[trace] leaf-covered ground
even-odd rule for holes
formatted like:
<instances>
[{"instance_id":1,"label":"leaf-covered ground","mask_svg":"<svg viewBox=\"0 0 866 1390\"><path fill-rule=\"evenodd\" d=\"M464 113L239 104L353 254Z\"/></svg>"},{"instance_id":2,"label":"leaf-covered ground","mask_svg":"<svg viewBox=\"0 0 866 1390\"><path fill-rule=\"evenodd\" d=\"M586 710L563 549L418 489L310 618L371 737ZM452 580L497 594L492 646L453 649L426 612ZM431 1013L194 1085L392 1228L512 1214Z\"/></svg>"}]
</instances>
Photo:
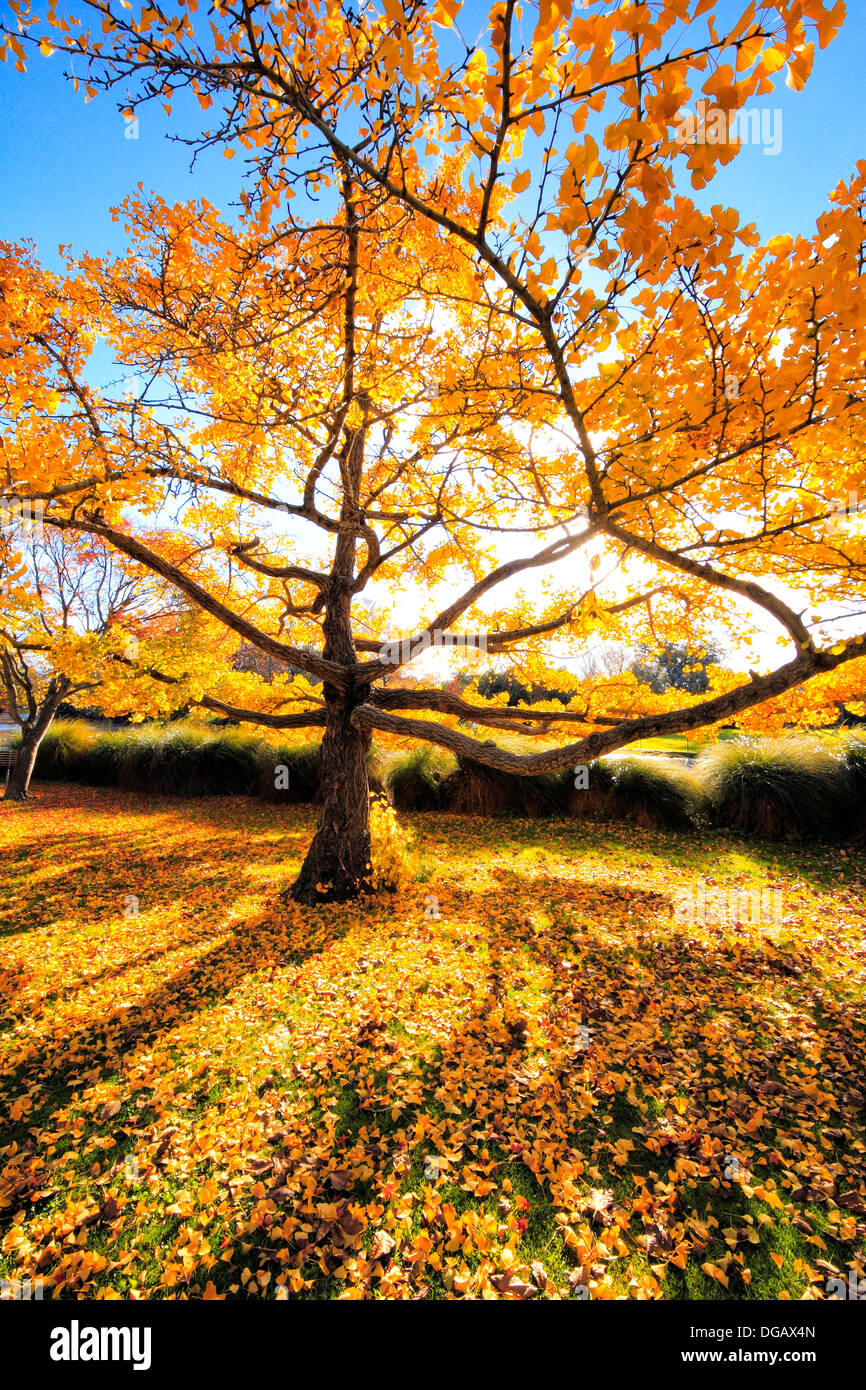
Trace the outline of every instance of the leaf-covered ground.
<instances>
[{"instance_id":1,"label":"leaf-covered ground","mask_svg":"<svg viewBox=\"0 0 866 1390\"><path fill-rule=\"evenodd\" d=\"M708 1298L825 1297L834 1271L864 1273L866 1177L863 991L866 962L865 856L743 844L711 835L680 837L623 827L418 816L413 821L422 868L414 888L361 907L309 909L279 903L276 892L293 876L315 820L310 808L278 810L249 801L161 801L75 787L41 786L31 805L0 807L0 1113L0 1275L42 1277L46 1297ZM672 917L672 897L704 876L709 886L781 888L785 920L769 926L686 927Z\"/></svg>"}]
</instances>

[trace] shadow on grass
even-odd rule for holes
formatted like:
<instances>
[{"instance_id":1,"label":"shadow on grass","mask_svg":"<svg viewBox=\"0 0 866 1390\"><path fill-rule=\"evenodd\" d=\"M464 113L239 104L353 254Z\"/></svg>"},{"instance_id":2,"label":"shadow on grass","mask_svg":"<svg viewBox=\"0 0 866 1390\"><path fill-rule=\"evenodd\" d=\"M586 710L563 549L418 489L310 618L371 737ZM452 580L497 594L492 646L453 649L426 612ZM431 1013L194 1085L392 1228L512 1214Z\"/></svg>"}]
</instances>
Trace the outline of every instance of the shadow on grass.
<instances>
[{"instance_id":1,"label":"shadow on grass","mask_svg":"<svg viewBox=\"0 0 866 1390\"><path fill-rule=\"evenodd\" d=\"M228 903L236 894L238 879L248 868L238 853L237 807L228 802L180 804L180 811L192 809L193 817L181 832L177 826L178 807L159 801L113 793L101 795L94 808L105 825L94 835L65 834L54 829L36 828L31 843L22 849L8 848L4 855L4 882L0 891L0 939L48 926L64 913L66 904L76 903L76 927L85 927L100 919L80 917L81 900L92 899L103 918L107 901L116 904L115 916L122 913L124 894L149 895L151 903L167 906L178 899L188 902L205 894L222 895ZM312 833L314 810L300 820L296 809L276 841L272 833L281 826L273 808L261 806L253 818L256 832L244 838L268 841L257 845L257 856L264 862L282 862L288 854L301 853ZM81 798L71 798L64 787L60 791L80 810ZM144 825L130 825L130 816L146 819ZM122 878L115 868L115 863L122 865ZM122 842L117 854L115 837Z\"/></svg>"},{"instance_id":2,"label":"shadow on grass","mask_svg":"<svg viewBox=\"0 0 866 1390\"><path fill-rule=\"evenodd\" d=\"M315 1077L321 1100L304 1127L276 1140L272 1167L266 1183L276 1225L285 1220L301 1234L278 1257L265 1230L252 1243L264 1270L297 1270L312 1283L303 1296L322 1297L341 1287L330 1278L346 1259L366 1259L363 1289L373 1295L389 1264L371 1257L371 1234L355 1216L359 1206L416 1194L410 1232L426 1231L438 1243L447 1239L445 1220L471 1208L502 1221L502 1179L528 1198L527 1218L511 1239L521 1261L541 1259L560 1288L581 1264L562 1239L557 1219L570 1205L600 1243L614 1218L592 1202L609 1184L612 1208L639 1195L637 1184L681 1167L677 1182L664 1183L629 1236L630 1258L646 1272L684 1239L691 1255L685 1274L670 1266L669 1297L761 1299L806 1283L796 1264L809 1250L788 1223L761 1224L771 1208L747 1184L777 1186L790 1160L775 1145L813 1126L817 1156L822 1128L832 1123L855 1137L863 1106L862 1021L856 1009L836 1005L818 1026L829 1099L819 1105L808 1097L815 1069L811 1021L802 1035L782 1033L766 1013L767 984L799 980L808 962L757 944L698 941L648 930L633 941L585 943L551 986L544 1037L536 1037L520 996L519 952L556 969L562 962L562 942L503 918L502 901L516 898L521 875L506 873L504 893L476 893L467 912L486 929L487 989L431 1058L417 1055L400 1071L400 1046L388 1047L382 1022L357 1030L317 1058ZM602 911L658 913L661 896L613 880L595 890ZM840 1188L857 1181L861 1170L856 1148L828 1141L826 1155L839 1165ZM722 1228L739 1235L727 1291L700 1269L704 1262L723 1260L728 1252ZM415 1297L442 1297L441 1275L421 1262L409 1281ZM814 1189L806 1175L799 1209L815 1223L825 1202L815 1158ZM704 1242L685 1221L710 1214L717 1222ZM248 1236L231 1243L238 1265L251 1262ZM533 884L544 896L562 887L549 877ZM327 1138L321 1115L325 1105L338 1118ZM236 1276L226 1269L215 1276L224 1291ZM470 1271L481 1261L477 1252L464 1255ZM621 1163L623 1140L633 1145ZM639 1104L626 1099L636 1087Z\"/></svg>"},{"instance_id":3,"label":"shadow on grass","mask_svg":"<svg viewBox=\"0 0 866 1390\"><path fill-rule=\"evenodd\" d=\"M326 948L343 933L338 920L306 949L297 947L296 938L271 916L262 914L234 927L227 940L222 940L129 1008L117 1009L93 1025L45 1045L36 1045L17 1065L13 1075L5 1077L7 1087L25 1093L35 1084L42 1099L19 1122L7 1118L0 1126L0 1146L31 1143L27 1138L29 1131L50 1128L53 1113L65 1106L85 1081L93 1085L148 1048L163 1034L207 1009L238 987L247 975L270 965L296 964ZM15 1201L24 1196L31 1185L23 1174L19 1192L13 1194ZM98 1124L94 1132L109 1134L115 1126L110 1123L103 1127Z\"/></svg>"}]
</instances>

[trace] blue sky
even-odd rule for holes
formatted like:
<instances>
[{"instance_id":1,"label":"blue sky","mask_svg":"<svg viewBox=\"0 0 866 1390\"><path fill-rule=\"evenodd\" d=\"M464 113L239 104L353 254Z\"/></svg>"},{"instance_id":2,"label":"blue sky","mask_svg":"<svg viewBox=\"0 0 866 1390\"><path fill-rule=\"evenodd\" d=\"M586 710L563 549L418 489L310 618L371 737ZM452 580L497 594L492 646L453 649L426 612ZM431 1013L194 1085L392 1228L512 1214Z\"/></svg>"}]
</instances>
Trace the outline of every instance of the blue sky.
<instances>
[{"instance_id":1,"label":"blue sky","mask_svg":"<svg viewBox=\"0 0 866 1390\"><path fill-rule=\"evenodd\" d=\"M204 154L190 173L190 150L165 138L171 134L194 134L202 115L198 105L177 102L170 120L158 104L141 110L137 141L125 138L127 127L111 95L101 94L90 104L64 80L61 54L48 59L32 57L27 74L18 74L10 61L0 67L0 236L7 239L33 238L45 264L57 265L57 247L63 242L98 255L123 246L123 228L111 221L110 210L141 182L170 202L202 195L223 211L237 195L242 157L227 161L218 151ZM782 112L782 149L778 155L765 155L759 147L746 148L696 200L705 205L719 202L736 206L745 220L755 220L762 235L810 233L832 187L851 174L857 160L866 156L866 119L861 98L866 50L866 4L855 0L841 35L826 51L817 50L814 73L802 94L780 85L761 102Z\"/></svg>"}]
</instances>

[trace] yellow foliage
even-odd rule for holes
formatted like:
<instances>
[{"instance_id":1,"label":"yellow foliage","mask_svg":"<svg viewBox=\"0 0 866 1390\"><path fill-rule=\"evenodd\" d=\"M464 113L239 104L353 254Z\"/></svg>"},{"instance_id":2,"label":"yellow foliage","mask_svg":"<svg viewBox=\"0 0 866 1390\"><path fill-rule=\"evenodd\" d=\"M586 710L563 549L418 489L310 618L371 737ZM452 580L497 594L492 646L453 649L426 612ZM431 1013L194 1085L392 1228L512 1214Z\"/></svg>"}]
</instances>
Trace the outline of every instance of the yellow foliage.
<instances>
[{"instance_id":1,"label":"yellow foliage","mask_svg":"<svg viewBox=\"0 0 866 1390\"><path fill-rule=\"evenodd\" d=\"M412 839L398 820L394 808L383 794L375 794L371 797L370 810L370 823L372 880L375 888L398 891L408 888L417 872L417 863Z\"/></svg>"}]
</instances>

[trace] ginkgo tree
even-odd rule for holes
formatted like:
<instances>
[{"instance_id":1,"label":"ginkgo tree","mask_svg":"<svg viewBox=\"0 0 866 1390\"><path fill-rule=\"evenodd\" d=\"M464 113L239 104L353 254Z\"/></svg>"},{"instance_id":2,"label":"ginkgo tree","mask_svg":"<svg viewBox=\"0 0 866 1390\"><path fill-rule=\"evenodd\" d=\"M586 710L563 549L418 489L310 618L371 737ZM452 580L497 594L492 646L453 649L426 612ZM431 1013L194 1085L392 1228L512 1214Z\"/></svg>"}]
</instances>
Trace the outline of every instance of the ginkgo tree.
<instances>
[{"instance_id":1,"label":"ginkgo tree","mask_svg":"<svg viewBox=\"0 0 866 1390\"><path fill-rule=\"evenodd\" d=\"M175 591L136 566L98 537L46 528L33 521L25 527L7 522L0 531L0 689L10 717L21 730L20 747L5 790L5 800L26 800L38 750L61 705L82 703L118 713L140 708L147 700L147 679L130 682L129 672L137 670L140 656L155 647L164 656L168 645L183 643L183 626L189 627L189 616Z\"/></svg>"},{"instance_id":2,"label":"ginkgo tree","mask_svg":"<svg viewBox=\"0 0 866 1390\"><path fill-rule=\"evenodd\" d=\"M7 778L4 796L8 800L26 799L38 748L62 701L87 689L55 671L47 659L46 633L36 631L35 613L39 606L36 594L26 583L27 573L18 547L13 548L10 537L0 532L0 692L9 717L21 729L21 748Z\"/></svg>"},{"instance_id":3,"label":"ginkgo tree","mask_svg":"<svg viewBox=\"0 0 866 1390\"><path fill-rule=\"evenodd\" d=\"M7 488L44 504L46 525L94 536L162 579L227 630L307 676L291 697L299 709L242 707L239 716L287 727L322 726L322 819L293 893L301 901L350 898L370 886L367 754L372 731L435 743L494 768L531 775L586 762L638 739L733 720L772 728L863 692L866 634L856 629L866 581L866 544L839 500L866 494L864 427L866 161L832 192L813 236L761 238L734 208L700 209L685 188L703 189L739 147L709 134L784 78L797 90L844 18L844 4L818 0L720 6L707 0L625 4L498 0L486 14L457 0L373 0L368 4L221 0L200 14L195 0L158 7L93 0L67 7L20 2L6 41L19 67L35 45L89 60L88 94L121 85L132 108L196 95L210 122L192 141L245 154L241 215L226 223L208 205L173 209L142 195L125 205L130 253L113 261L84 258L59 286L33 264L29 294L5 295L0 346L11 362ZM486 651L518 655L528 673L591 635L612 641L735 645L767 618L779 626L780 665L743 676L711 669L708 692L654 696L628 675L575 680L569 707L516 709L434 688L388 687L387 678L442 640L468 645L482 628ZM73 336L99 329L131 376L122 395L87 380L84 350L45 329L47 299ZM485 729L544 730L553 746L523 755L461 731L466 718ZM153 543L129 517L182 508L183 553ZM212 665L204 698L231 704L230 676ZM388 642L401 613L413 615L414 641ZM372 584L378 609L353 602ZM682 121L697 106L707 131Z\"/></svg>"}]
</instances>

